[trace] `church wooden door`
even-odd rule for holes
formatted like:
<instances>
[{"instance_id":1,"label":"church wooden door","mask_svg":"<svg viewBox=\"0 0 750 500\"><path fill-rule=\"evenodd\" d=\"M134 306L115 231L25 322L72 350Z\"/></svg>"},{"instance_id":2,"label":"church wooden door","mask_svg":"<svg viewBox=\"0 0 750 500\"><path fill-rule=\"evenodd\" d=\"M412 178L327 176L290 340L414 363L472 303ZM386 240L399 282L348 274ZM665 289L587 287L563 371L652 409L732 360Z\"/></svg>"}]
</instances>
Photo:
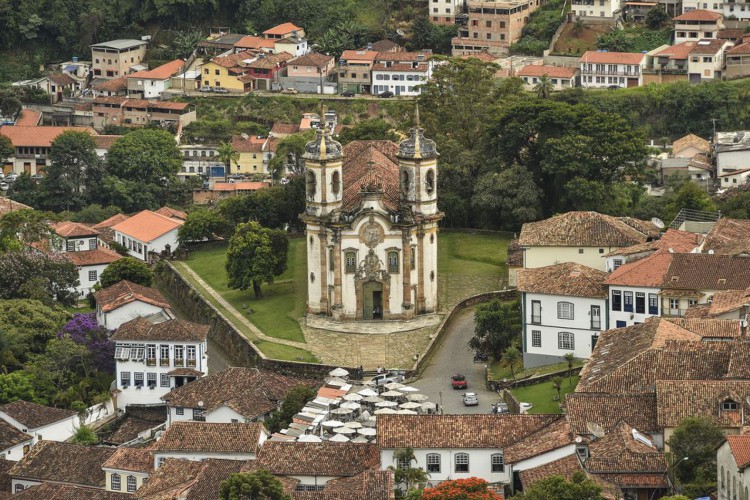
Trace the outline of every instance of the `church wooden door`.
<instances>
[{"instance_id":1,"label":"church wooden door","mask_svg":"<svg viewBox=\"0 0 750 500\"><path fill-rule=\"evenodd\" d=\"M362 317L364 320L383 319L382 294L382 285L380 282L370 281L363 284L363 313Z\"/></svg>"}]
</instances>

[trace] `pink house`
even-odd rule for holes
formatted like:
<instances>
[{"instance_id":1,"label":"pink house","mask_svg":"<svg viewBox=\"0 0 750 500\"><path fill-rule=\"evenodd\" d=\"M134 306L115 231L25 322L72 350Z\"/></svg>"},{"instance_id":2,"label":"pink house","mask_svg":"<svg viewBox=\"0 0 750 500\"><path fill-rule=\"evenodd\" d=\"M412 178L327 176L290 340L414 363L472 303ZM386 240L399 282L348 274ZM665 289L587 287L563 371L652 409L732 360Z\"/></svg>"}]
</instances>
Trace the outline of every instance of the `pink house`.
<instances>
[{"instance_id":1,"label":"pink house","mask_svg":"<svg viewBox=\"0 0 750 500\"><path fill-rule=\"evenodd\" d=\"M320 77L321 73L325 79L334 70L335 62L334 57L325 54L315 53L311 53L294 58L287 62L287 76L291 78Z\"/></svg>"}]
</instances>

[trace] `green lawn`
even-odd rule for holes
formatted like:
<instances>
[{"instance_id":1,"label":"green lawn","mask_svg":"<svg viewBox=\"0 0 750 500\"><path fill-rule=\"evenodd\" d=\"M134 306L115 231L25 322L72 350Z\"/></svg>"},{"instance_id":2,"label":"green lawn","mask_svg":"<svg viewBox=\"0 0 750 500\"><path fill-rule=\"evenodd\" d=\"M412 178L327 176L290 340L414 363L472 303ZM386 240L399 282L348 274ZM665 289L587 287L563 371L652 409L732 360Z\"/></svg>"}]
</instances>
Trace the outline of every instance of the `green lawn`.
<instances>
[{"instance_id":1,"label":"green lawn","mask_svg":"<svg viewBox=\"0 0 750 500\"><path fill-rule=\"evenodd\" d=\"M560 402L552 398L557 398L557 393L550 380L533 385L512 389L511 391L518 401L531 403L533 406L529 413L542 414L547 414L562 413L559 406ZM561 400L564 400L565 395L574 391L579 379L578 375L572 378L573 386L570 386L569 379L565 377L561 385Z\"/></svg>"},{"instance_id":2,"label":"green lawn","mask_svg":"<svg viewBox=\"0 0 750 500\"><path fill-rule=\"evenodd\" d=\"M254 344L267 356L274 359L314 363L318 362L317 358L310 352L297 348L265 341L255 341Z\"/></svg>"},{"instance_id":3,"label":"green lawn","mask_svg":"<svg viewBox=\"0 0 750 500\"><path fill-rule=\"evenodd\" d=\"M548 365L527 369L521 369L515 373L516 379L519 379L567 370L568 366L566 361L561 363ZM505 378L510 379L512 378L511 372L508 366L501 362L494 362L490 367L493 380L501 380ZM576 360L573 366L578 367L582 366L585 362L582 360Z\"/></svg>"}]
</instances>

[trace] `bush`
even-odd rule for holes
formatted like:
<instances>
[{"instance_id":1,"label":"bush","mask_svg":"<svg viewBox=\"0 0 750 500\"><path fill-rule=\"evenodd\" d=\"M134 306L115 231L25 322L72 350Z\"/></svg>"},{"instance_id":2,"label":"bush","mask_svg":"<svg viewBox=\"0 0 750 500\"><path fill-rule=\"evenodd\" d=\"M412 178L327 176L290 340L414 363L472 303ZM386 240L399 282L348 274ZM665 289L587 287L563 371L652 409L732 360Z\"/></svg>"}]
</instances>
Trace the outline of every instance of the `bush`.
<instances>
[{"instance_id":1,"label":"bush","mask_svg":"<svg viewBox=\"0 0 750 500\"><path fill-rule=\"evenodd\" d=\"M76 431L71 441L73 443L83 445L91 445L96 444L99 440L97 434L89 427L83 424L82 424Z\"/></svg>"},{"instance_id":2,"label":"bush","mask_svg":"<svg viewBox=\"0 0 750 500\"><path fill-rule=\"evenodd\" d=\"M566 4L561 0L552 0L540 8L530 16L529 21L523 29L521 39L510 47L511 54L520 54L538 56L542 56L544 51L548 48L554 35L564 18L564 12L562 15L560 10L564 8L567 10Z\"/></svg>"}]
</instances>

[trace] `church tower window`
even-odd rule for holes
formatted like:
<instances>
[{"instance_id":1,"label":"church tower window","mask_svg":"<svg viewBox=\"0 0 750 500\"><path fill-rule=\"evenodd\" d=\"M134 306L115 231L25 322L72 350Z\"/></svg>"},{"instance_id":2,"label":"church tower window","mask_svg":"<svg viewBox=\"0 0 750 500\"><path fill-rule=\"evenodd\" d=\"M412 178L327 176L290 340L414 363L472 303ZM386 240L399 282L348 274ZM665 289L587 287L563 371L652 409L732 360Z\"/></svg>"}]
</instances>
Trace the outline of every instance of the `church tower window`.
<instances>
[{"instance_id":1,"label":"church tower window","mask_svg":"<svg viewBox=\"0 0 750 500\"><path fill-rule=\"evenodd\" d=\"M389 251L388 254L388 269L389 273L399 273L399 255L397 251Z\"/></svg>"},{"instance_id":2,"label":"church tower window","mask_svg":"<svg viewBox=\"0 0 750 500\"><path fill-rule=\"evenodd\" d=\"M333 249L329 249L328 257L329 261L329 268L330 272L335 270L334 259L334 251Z\"/></svg>"},{"instance_id":3,"label":"church tower window","mask_svg":"<svg viewBox=\"0 0 750 500\"><path fill-rule=\"evenodd\" d=\"M345 257L346 269L346 273L356 273L356 253L352 251L349 252L346 252Z\"/></svg>"},{"instance_id":4,"label":"church tower window","mask_svg":"<svg viewBox=\"0 0 750 500\"><path fill-rule=\"evenodd\" d=\"M307 187L307 196L311 198L315 196L316 190L316 178L314 172L308 171L306 175Z\"/></svg>"},{"instance_id":5,"label":"church tower window","mask_svg":"<svg viewBox=\"0 0 750 500\"><path fill-rule=\"evenodd\" d=\"M410 268L413 269L416 267L416 251L414 247L411 248L410 257Z\"/></svg>"},{"instance_id":6,"label":"church tower window","mask_svg":"<svg viewBox=\"0 0 750 500\"><path fill-rule=\"evenodd\" d=\"M332 176L332 190L333 194L338 195L341 189L341 182L340 175L339 171L334 171L334 172Z\"/></svg>"},{"instance_id":7,"label":"church tower window","mask_svg":"<svg viewBox=\"0 0 750 500\"><path fill-rule=\"evenodd\" d=\"M410 179L409 172L405 170L403 171L402 172L402 182L401 187L402 191L404 194L408 194L410 187Z\"/></svg>"},{"instance_id":8,"label":"church tower window","mask_svg":"<svg viewBox=\"0 0 750 500\"><path fill-rule=\"evenodd\" d=\"M428 170L426 177L426 192L431 194L434 190L434 184L435 180L434 177L435 175L433 170Z\"/></svg>"}]
</instances>

